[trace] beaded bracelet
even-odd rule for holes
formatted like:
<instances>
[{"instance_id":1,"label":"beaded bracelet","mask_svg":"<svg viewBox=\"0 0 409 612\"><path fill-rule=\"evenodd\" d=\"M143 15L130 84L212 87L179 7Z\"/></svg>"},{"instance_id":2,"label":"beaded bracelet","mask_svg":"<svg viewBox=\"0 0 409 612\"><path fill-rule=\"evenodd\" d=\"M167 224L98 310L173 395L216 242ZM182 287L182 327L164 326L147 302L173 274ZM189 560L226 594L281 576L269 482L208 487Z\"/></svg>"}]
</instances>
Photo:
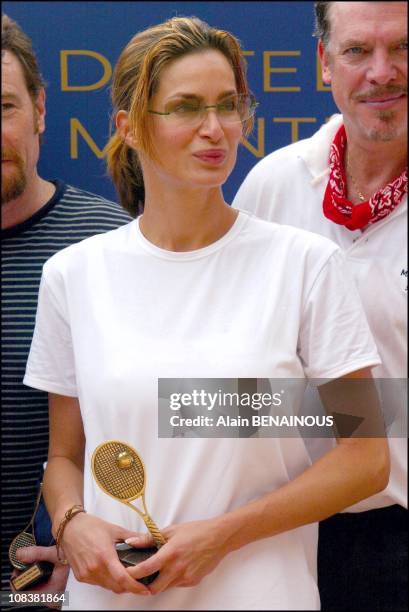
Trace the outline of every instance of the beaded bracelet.
<instances>
[{"instance_id":1,"label":"beaded bracelet","mask_svg":"<svg viewBox=\"0 0 409 612\"><path fill-rule=\"evenodd\" d=\"M65 565L68 564L68 560L60 558L60 550L61 542L64 530L68 522L77 514L83 512L87 511L80 505L74 505L68 510L66 512L58 528L56 536L56 543L57 557L60 563Z\"/></svg>"}]
</instances>

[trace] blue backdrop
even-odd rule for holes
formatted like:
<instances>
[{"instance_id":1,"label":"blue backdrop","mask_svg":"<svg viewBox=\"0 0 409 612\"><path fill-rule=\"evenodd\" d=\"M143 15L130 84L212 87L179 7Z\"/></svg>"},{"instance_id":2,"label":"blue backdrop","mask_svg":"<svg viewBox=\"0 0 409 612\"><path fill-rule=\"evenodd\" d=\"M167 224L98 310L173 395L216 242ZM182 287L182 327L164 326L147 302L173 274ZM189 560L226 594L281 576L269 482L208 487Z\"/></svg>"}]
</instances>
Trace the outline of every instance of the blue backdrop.
<instances>
[{"instance_id":1,"label":"blue backdrop","mask_svg":"<svg viewBox=\"0 0 409 612\"><path fill-rule=\"evenodd\" d=\"M295 140L308 137L336 110L329 88L323 85L317 70L316 40L312 36L314 22L312 2L142 2L21 2L3 2L3 11L16 20L33 41L47 85L47 127L38 170L44 178L61 178L82 188L116 199L115 191L108 177L101 156L108 138L110 113L109 88L112 69L123 47L136 32L176 15L185 16L195 15L220 28L229 30L239 38L247 54L249 83L259 102L256 125L253 134L241 148L237 165L224 189L226 200L230 202L249 169L266 154Z\"/></svg>"}]
</instances>

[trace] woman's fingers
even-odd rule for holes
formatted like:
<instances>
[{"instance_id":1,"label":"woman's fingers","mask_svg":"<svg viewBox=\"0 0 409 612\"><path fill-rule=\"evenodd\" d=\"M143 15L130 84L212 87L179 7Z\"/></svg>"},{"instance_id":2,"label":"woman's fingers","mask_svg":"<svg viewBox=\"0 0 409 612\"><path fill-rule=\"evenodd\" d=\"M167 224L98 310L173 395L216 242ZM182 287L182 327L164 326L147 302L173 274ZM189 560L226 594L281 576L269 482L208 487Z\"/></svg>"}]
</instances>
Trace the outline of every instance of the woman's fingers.
<instances>
[{"instance_id":1,"label":"woman's fingers","mask_svg":"<svg viewBox=\"0 0 409 612\"><path fill-rule=\"evenodd\" d=\"M119 563L112 561L107 564L107 576L110 589L117 593L131 592L137 595L143 595L147 596L151 594L150 590L146 586L132 578L123 566Z\"/></svg>"},{"instance_id":2,"label":"woman's fingers","mask_svg":"<svg viewBox=\"0 0 409 612\"><path fill-rule=\"evenodd\" d=\"M153 555L148 559L139 563L135 566L129 567L125 569L132 578L137 580L161 570L165 563L167 558L166 551L164 556L162 548L157 553Z\"/></svg>"},{"instance_id":3,"label":"woman's fingers","mask_svg":"<svg viewBox=\"0 0 409 612\"><path fill-rule=\"evenodd\" d=\"M78 581L98 585L111 590L116 593L131 592L138 595L149 595L150 591L146 586L136 581L129 575L124 567L120 562L115 549L115 543L138 534L88 514L84 514L68 524L64 533L63 544L64 552L73 570L75 576Z\"/></svg>"},{"instance_id":4,"label":"woman's fingers","mask_svg":"<svg viewBox=\"0 0 409 612\"><path fill-rule=\"evenodd\" d=\"M137 580L159 571L159 576L149 585L149 589L152 594L156 594L174 586L193 586L198 584L218 563L226 553L220 547L220 538L215 537L215 528L214 521L204 521L187 523L168 527L163 532L167 539L167 543L160 548L157 553L146 560L127 570L130 576ZM128 538L127 543L139 546L147 543L147 539L137 538Z\"/></svg>"},{"instance_id":5,"label":"woman's fingers","mask_svg":"<svg viewBox=\"0 0 409 612\"><path fill-rule=\"evenodd\" d=\"M155 544L152 536L149 532L145 534L140 534L128 536L124 541L128 544L137 548L146 547L150 547L155 546Z\"/></svg>"}]
</instances>

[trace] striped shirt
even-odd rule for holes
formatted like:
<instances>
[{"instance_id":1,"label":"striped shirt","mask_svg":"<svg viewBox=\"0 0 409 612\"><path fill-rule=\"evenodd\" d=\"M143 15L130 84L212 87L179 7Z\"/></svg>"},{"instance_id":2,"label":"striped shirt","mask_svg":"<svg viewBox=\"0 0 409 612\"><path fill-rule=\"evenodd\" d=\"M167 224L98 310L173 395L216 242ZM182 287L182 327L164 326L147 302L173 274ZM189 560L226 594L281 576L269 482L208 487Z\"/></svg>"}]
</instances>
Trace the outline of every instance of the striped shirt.
<instances>
[{"instance_id":1,"label":"striped shirt","mask_svg":"<svg viewBox=\"0 0 409 612\"><path fill-rule=\"evenodd\" d=\"M1 464L2 494L1 516L2 530L2 589L7 589L11 570L8 560L8 548L12 539L27 526L32 516L42 464L46 460L48 447L48 405L46 393L24 386L22 382L35 324L38 291L44 262L58 251L90 236L116 228L130 221L131 217L118 205L101 197L64 184L57 179L55 195L29 219L18 225L2 231L2 345L1 370L2 403Z\"/></svg>"}]
</instances>

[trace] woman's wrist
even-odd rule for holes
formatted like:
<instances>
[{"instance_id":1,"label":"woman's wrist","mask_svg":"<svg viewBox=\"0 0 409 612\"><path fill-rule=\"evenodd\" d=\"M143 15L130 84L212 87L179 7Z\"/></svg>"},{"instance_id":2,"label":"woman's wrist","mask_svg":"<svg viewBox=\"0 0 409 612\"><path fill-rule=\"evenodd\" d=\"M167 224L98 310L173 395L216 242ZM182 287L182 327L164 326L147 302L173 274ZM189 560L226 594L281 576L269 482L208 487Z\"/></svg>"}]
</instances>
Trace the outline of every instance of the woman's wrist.
<instances>
[{"instance_id":1,"label":"woman's wrist","mask_svg":"<svg viewBox=\"0 0 409 612\"><path fill-rule=\"evenodd\" d=\"M76 498L76 495L73 500L72 496L71 499L60 499L56 505L53 514L50 513L52 524L51 530L54 538L56 540L58 529L66 514L73 506L79 506L84 507L81 498Z\"/></svg>"},{"instance_id":2,"label":"woman's wrist","mask_svg":"<svg viewBox=\"0 0 409 612\"><path fill-rule=\"evenodd\" d=\"M232 552L262 538L269 537L274 534L269 532L266 523L265 518L269 513L265 500L255 500L244 506L240 507L221 515L215 519L217 521L216 528L227 552Z\"/></svg>"},{"instance_id":3,"label":"woman's wrist","mask_svg":"<svg viewBox=\"0 0 409 612\"><path fill-rule=\"evenodd\" d=\"M68 523L76 516L81 513L85 513L86 511L82 504L74 504L65 512L64 516L60 522L57 529L55 537L56 543L57 554L58 560L62 563L66 563L66 560L62 558L61 549L61 544L65 529Z\"/></svg>"},{"instance_id":4,"label":"woman's wrist","mask_svg":"<svg viewBox=\"0 0 409 612\"><path fill-rule=\"evenodd\" d=\"M67 514L74 508L84 508L84 505L80 502L75 503L71 501L71 503L65 503L60 505L58 509L54 514L52 521L52 534L55 540L57 540L58 531L62 523L65 519Z\"/></svg>"},{"instance_id":5,"label":"woman's wrist","mask_svg":"<svg viewBox=\"0 0 409 612\"><path fill-rule=\"evenodd\" d=\"M218 543L221 549L227 554L242 547L245 543L241 541L240 534L243 531L243 527L240 522L239 516L230 512L214 518L214 530L217 535Z\"/></svg>"}]
</instances>

